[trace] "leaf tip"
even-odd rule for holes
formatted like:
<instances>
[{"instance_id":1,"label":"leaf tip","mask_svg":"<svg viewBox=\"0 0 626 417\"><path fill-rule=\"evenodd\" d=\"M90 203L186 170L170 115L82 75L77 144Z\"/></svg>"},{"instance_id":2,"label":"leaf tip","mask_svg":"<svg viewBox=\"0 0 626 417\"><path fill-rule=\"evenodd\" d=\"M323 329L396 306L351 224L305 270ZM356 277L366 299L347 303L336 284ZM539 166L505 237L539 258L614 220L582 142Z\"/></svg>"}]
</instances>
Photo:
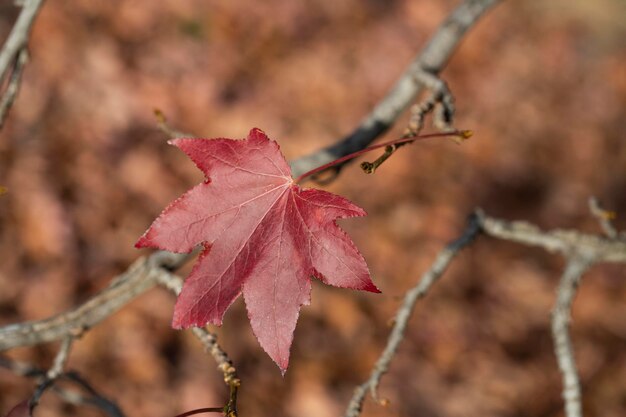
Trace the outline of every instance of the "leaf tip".
<instances>
[{"instance_id":1,"label":"leaf tip","mask_svg":"<svg viewBox=\"0 0 626 417\"><path fill-rule=\"evenodd\" d=\"M248 135L248 139L254 138L258 138L269 139L266 133L261 129L257 127L253 127L249 132Z\"/></svg>"},{"instance_id":2,"label":"leaf tip","mask_svg":"<svg viewBox=\"0 0 626 417\"><path fill-rule=\"evenodd\" d=\"M289 350L286 357L281 357L277 358L273 357L270 353L271 360L272 359L278 367L280 371L282 377L284 378L289 366Z\"/></svg>"},{"instance_id":3,"label":"leaf tip","mask_svg":"<svg viewBox=\"0 0 626 417\"><path fill-rule=\"evenodd\" d=\"M382 291L372 282L371 281L365 289L364 287L364 291L372 292L373 293L382 293Z\"/></svg>"},{"instance_id":4,"label":"leaf tip","mask_svg":"<svg viewBox=\"0 0 626 417\"><path fill-rule=\"evenodd\" d=\"M184 315L177 312L176 308L175 307L171 325L172 328L177 330L181 330L189 328L193 326L190 322L189 318ZM201 327L203 326L199 326L197 327Z\"/></svg>"},{"instance_id":5,"label":"leaf tip","mask_svg":"<svg viewBox=\"0 0 626 417\"><path fill-rule=\"evenodd\" d=\"M145 234L141 236L134 245L135 248L139 249L152 246L151 245L149 239L147 238Z\"/></svg>"}]
</instances>

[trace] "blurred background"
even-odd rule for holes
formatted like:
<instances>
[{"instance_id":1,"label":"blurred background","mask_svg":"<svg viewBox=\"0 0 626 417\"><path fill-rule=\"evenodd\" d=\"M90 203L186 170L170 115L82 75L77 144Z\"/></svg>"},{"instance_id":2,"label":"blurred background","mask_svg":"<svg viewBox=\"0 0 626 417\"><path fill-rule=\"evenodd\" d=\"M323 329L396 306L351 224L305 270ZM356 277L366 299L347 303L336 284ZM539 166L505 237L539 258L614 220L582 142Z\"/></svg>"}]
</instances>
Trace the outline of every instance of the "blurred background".
<instances>
[{"instance_id":1,"label":"blurred background","mask_svg":"<svg viewBox=\"0 0 626 417\"><path fill-rule=\"evenodd\" d=\"M135 241L169 202L203 178L200 172L156 127L153 108L162 109L172 126L200 137L243 138L252 127L260 127L279 142L288 159L307 154L348 134L388 89L458 1L411 0L251 1L47 0L34 26L28 63L19 96L0 135L0 184L10 190L0 197L0 325L49 317L87 300L146 251L132 248ZM342 290L314 284L312 305L302 310L295 336L290 367L284 379L253 338L241 298L229 311L219 332L220 343L232 357L243 381L239 401L241 416L341 416L356 384L364 380L387 340L389 323L406 290L413 286L445 243L459 235L471 210L479 206L495 217L530 220L543 228L573 228L598 234L599 228L588 212L586 199L595 194L605 207L619 213L615 225L626 230L626 3L620 0L531 0L522 2L506 1L488 14L466 38L443 74L457 100L456 127L475 130L475 137L459 146L446 139L420 142L400 150L371 177L352 165L326 189L346 196L369 212L369 217L341 223L365 255L381 295ZM381 396L391 401L385 409L368 399L363 416L562 416L561 380L553 354L549 319L563 260L542 251L482 237L456 260L449 272L418 305L399 352L381 386ZM223 405L228 395L213 361L190 334L169 328L174 300L166 291L155 288L88 333L74 347L68 364L132 417L168 417L194 408ZM572 331L587 416L626 416L626 272L624 266L600 265L586 274L574 305ZM33 392L33 382L0 369L0 415ZM66 406L49 392L36 412L37 417L102 415L95 410ZM49 367L58 344L9 351L10 357ZM0 5L0 39L5 40L20 10L5 0ZM397 138L409 119L406 115L385 138Z\"/></svg>"}]
</instances>

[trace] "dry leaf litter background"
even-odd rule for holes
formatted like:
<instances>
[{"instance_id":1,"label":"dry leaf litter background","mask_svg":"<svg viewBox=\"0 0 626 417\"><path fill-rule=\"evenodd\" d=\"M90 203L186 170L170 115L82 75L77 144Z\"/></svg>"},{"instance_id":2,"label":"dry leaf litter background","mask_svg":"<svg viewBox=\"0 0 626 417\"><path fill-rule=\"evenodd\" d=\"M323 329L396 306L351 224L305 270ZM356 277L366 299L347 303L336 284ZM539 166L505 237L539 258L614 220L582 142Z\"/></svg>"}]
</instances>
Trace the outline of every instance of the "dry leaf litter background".
<instances>
[{"instance_id":1,"label":"dry leaf litter background","mask_svg":"<svg viewBox=\"0 0 626 417\"><path fill-rule=\"evenodd\" d=\"M311 152L349 132L390 86L456 2L414 1L253 2L48 0L31 33L31 56L19 98L0 137L0 183L10 189L0 200L0 325L47 317L85 301L144 252L133 249L133 243L166 204L202 178L193 165L156 128L152 109L160 107L174 126L202 137L242 137L255 125L277 140L289 159ZM327 189L347 196L370 212L367 218L342 222L364 254L383 295L367 294L314 285L312 306L304 308L295 335L291 366L284 379L253 338L241 299L227 315L219 339L234 360L244 384L239 399L241 416L341 416L354 387L365 378L385 342L390 320L405 290L413 285L444 243L461 233L465 217L475 206L507 219L525 218L543 227L599 231L587 212L586 199L594 194L619 215L617 226L626 229L626 90L625 5L620 0L503 2L469 34L443 74L457 99L457 127L473 129L476 136L461 146L446 140L423 142L400 150L372 177L351 166ZM369 401L363 416L561 416L560 381L549 332L549 314L563 261L541 251L482 238L457 260L448 274L418 306L405 341L381 387L381 395L392 402L385 410ZM192 408L220 405L228 397L219 372L190 334L169 329L174 299L163 290L152 290L91 331L75 345L69 363L131 416L171 416ZM614 417L626 414L626 286L624 267L598 266L585 276L573 310L573 334L587 415ZM0 414L30 394L33 383L0 369ZM68 407L47 393L36 416L97 416L96 411ZM56 345L10 351L10 357L49 366ZM0 5L0 38L4 40L19 11L7 1ZM387 137L396 138L407 121L406 116Z\"/></svg>"}]
</instances>

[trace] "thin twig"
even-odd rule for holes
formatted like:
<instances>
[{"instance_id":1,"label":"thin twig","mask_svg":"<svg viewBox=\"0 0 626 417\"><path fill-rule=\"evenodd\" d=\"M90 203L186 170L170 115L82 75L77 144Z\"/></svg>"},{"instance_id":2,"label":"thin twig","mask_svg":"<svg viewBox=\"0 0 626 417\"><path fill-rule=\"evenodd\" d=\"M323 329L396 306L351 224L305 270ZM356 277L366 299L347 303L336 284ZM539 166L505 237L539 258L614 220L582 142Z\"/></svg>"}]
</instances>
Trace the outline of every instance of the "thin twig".
<instances>
[{"instance_id":1,"label":"thin twig","mask_svg":"<svg viewBox=\"0 0 626 417\"><path fill-rule=\"evenodd\" d=\"M167 123L167 119L164 113L160 109L156 108L154 110L154 114L157 120L157 127L171 139L181 138L188 137L194 137L194 135L190 134L177 130L173 128Z\"/></svg>"},{"instance_id":2,"label":"thin twig","mask_svg":"<svg viewBox=\"0 0 626 417\"><path fill-rule=\"evenodd\" d=\"M616 217L616 213L611 211L606 210L601 207L597 198L591 197L589 200L589 209L591 213L598 221L603 231L607 237L614 239L618 237L618 233L611 221Z\"/></svg>"},{"instance_id":3,"label":"thin twig","mask_svg":"<svg viewBox=\"0 0 626 417\"><path fill-rule=\"evenodd\" d=\"M111 417L126 417L117 405L100 394L84 379L77 372L66 372L59 375L56 379L67 381L79 387L88 394L88 397L76 391L64 389L56 385L51 387L51 391L67 402L76 405L85 405L98 408ZM11 360L5 357L0 357L0 366L9 370L17 375L42 380L46 377L46 371L36 367L27 363Z\"/></svg>"},{"instance_id":4,"label":"thin twig","mask_svg":"<svg viewBox=\"0 0 626 417\"><path fill-rule=\"evenodd\" d=\"M43 0L26 0L16 22L11 31L0 52L0 77L4 77L10 67L11 62L15 59L19 51L27 45L32 25L43 3Z\"/></svg>"},{"instance_id":5,"label":"thin twig","mask_svg":"<svg viewBox=\"0 0 626 417\"><path fill-rule=\"evenodd\" d=\"M28 58L27 47L31 29L34 21L43 3L43 0L25 0L21 11L13 27L0 52L0 86L7 77L10 77L9 81L0 101L0 129L2 126L5 118L17 94L22 73Z\"/></svg>"},{"instance_id":6,"label":"thin twig","mask_svg":"<svg viewBox=\"0 0 626 417\"><path fill-rule=\"evenodd\" d=\"M224 409L217 407L211 407L207 408L202 408L189 411L186 412L178 415L175 417L188 417L194 415L210 413L223 413Z\"/></svg>"},{"instance_id":7,"label":"thin twig","mask_svg":"<svg viewBox=\"0 0 626 417\"><path fill-rule=\"evenodd\" d=\"M434 120L435 127L440 130L445 132L455 130L452 126L455 110L453 96L446 82L437 75L427 71L422 70L416 72L414 76L417 82L420 82L423 86L431 91L429 97L421 103L412 106L411 111L411 117L407 131L417 135L422 130L424 117L436 108Z\"/></svg>"},{"instance_id":8,"label":"thin twig","mask_svg":"<svg viewBox=\"0 0 626 417\"><path fill-rule=\"evenodd\" d=\"M581 394L580 384L573 352L572 344L568 329L572 302L575 295L582 275L592 263L592 259L587 256L576 254L569 258L558 288L556 302L552 314L552 333L556 358L563 377L563 390L562 395L565 402L566 417L582 417Z\"/></svg>"},{"instance_id":9,"label":"thin twig","mask_svg":"<svg viewBox=\"0 0 626 417\"><path fill-rule=\"evenodd\" d=\"M378 385L383 375L388 371L389 365L395 354L399 345L404 338L405 331L417 301L426 295L431 286L440 278L456 255L465 247L473 241L480 231L480 227L477 216L473 215L470 219L467 227L462 236L447 245L439 254L429 270L424 273L417 285L407 292L403 301L396 314L393 328L388 339L386 347L376 363L367 381L357 387L345 413L345 417L357 417L361 412L365 396L368 390L375 401L380 403L377 392Z\"/></svg>"},{"instance_id":10,"label":"thin twig","mask_svg":"<svg viewBox=\"0 0 626 417\"><path fill-rule=\"evenodd\" d=\"M76 391L67 390L54 385L52 389L53 392L66 402L78 406L91 406L99 409L107 415L111 417L126 417L118 405L101 395L87 384L88 383L76 375L69 374L63 374L63 377L79 385L84 389L88 391L90 395L88 396L83 395Z\"/></svg>"},{"instance_id":11,"label":"thin twig","mask_svg":"<svg viewBox=\"0 0 626 417\"><path fill-rule=\"evenodd\" d=\"M21 82L21 80L24 68L28 61L29 57L28 51L26 47L24 47L18 52L15 63L6 88L2 97L0 97L0 128L1 130L10 110L18 94Z\"/></svg>"},{"instance_id":12,"label":"thin twig","mask_svg":"<svg viewBox=\"0 0 626 417\"><path fill-rule=\"evenodd\" d=\"M36 406L38 405L42 396L47 389L52 387L57 379L63 374L65 365L68 359L74 337L69 335L62 340L61 345L50 369L46 372L44 377L35 390L29 401L29 406L31 414Z\"/></svg>"},{"instance_id":13,"label":"thin twig","mask_svg":"<svg viewBox=\"0 0 626 417\"><path fill-rule=\"evenodd\" d=\"M231 360L225 351L221 348L217 342L217 336L206 329L207 328L194 327L190 330L200 341L205 348L205 350L211 354L218 366L218 369L224 374L224 383L228 386L230 391L228 404L224 407L224 414L228 417L237 417L237 395L241 382ZM177 296L182 292L183 283L182 279L172 274L162 274L158 279L159 284Z\"/></svg>"},{"instance_id":14,"label":"thin twig","mask_svg":"<svg viewBox=\"0 0 626 417\"><path fill-rule=\"evenodd\" d=\"M500 239L507 240L530 246L538 246L550 252L556 252L568 257L575 253L582 252L590 254L598 262L626 262L626 242L620 239L612 239L602 236L583 233L575 230L565 230L559 229L544 231L532 224L524 221L506 221L485 215L480 209L476 211L483 230L487 235Z\"/></svg>"},{"instance_id":15,"label":"thin twig","mask_svg":"<svg viewBox=\"0 0 626 417\"><path fill-rule=\"evenodd\" d=\"M68 336L62 340L61 345L51 367L46 374L46 378L53 380L62 374L68 359L74 337Z\"/></svg>"},{"instance_id":16,"label":"thin twig","mask_svg":"<svg viewBox=\"0 0 626 417\"><path fill-rule=\"evenodd\" d=\"M176 269L192 256L188 254L175 254L162 251L158 251L147 257L140 258L133 263L126 272L114 278L108 287L91 298L83 304L71 310L43 320L19 323L0 327L0 352L17 347L30 346L62 339L68 336L78 337L83 333L101 321L113 314L133 299L155 286L160 275L168 272L162 268Z\"/></svg>"},{"instance_id":17,"label":"thin twig","mask_svg":"<svg viewBox=\"0 0 626 417\"><path fill-rule=\"evenodd\" d=\"M19 376L27 377L32 378L43 378L46 372L45 371L25 362L18 361L10 359L4 356L0 356L0 367L4 368Z\"/></svg>"}]
</instances>

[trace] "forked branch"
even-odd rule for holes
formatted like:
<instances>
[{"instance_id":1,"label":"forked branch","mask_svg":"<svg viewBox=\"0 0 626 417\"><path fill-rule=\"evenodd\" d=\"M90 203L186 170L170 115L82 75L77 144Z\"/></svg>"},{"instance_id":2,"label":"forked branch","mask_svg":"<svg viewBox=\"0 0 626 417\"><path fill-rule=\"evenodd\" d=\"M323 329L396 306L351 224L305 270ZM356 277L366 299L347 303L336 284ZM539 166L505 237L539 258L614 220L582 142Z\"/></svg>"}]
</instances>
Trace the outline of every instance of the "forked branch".
<instances>
[{"instance_id":1,"label":"forked branch","mask_svg":"<svg viewBox=\"0 0 626 417\"><path fill-rule=\"evenodd\" d=\"M569 330L571 307L581 276L596 262L612 262L626 264L626 241L617 231L606 233L609 237L584 233L574 230L560 230L544 231L530 223L522 221L508 221L487 216L482 210L477 210L462 237L448 245L438 256L432 266L422 277L416 286L408 291L403 302L396 313L395 324L391 332L384 350L375 364L367 381L357 387L346 411L345 417L357 417L361 412L364 400L368 390L375 401L381 404L377 392L378 384L386 371L402 339L415 304L440 277L459 250L471 242L479 232L494 238L542 248L550 252L559 253L568 260L557 291L556 301L552 314L552 331L555 353L563 381L562 395L565 403L566 417L582 417L581 391ZM599 208L591 204L592 215L597 217Z\"/></svg>"}]
</instances>

